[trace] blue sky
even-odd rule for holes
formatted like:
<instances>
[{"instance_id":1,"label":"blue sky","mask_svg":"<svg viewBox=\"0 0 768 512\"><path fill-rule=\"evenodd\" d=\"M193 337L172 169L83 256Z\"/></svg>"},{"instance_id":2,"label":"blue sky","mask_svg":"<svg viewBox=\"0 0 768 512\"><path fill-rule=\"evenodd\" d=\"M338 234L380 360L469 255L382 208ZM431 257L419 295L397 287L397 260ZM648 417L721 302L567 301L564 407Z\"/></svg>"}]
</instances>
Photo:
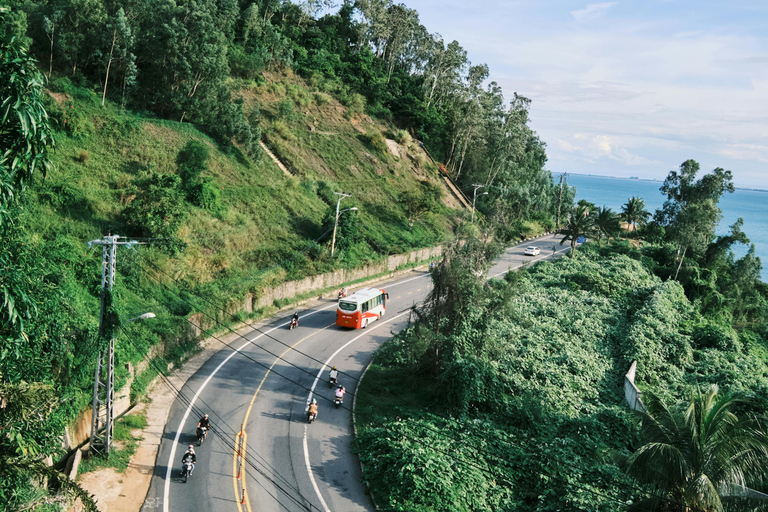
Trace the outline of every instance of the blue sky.
<instances>
[{"instance_id":1,"label":"blue sky","mask_svg":"<svg viewBox=\"0 0 768 512\"><path fill-rule=\"evenodd\" d=\"M406 5L418 11L422 23L430 33L440 33L447 42L456 39L468 52L471 62L489 64L492 79L500 84L508 98L514 91L532 99L531 126L547 144L548 168L554 173L568 172L661 179L689 157L698 161L705 172L719 166L733 171L735 185L768 188L768 1L720 1L630 0L593 3L561 0L403 0Z\"/></svg>"}]
</instances>

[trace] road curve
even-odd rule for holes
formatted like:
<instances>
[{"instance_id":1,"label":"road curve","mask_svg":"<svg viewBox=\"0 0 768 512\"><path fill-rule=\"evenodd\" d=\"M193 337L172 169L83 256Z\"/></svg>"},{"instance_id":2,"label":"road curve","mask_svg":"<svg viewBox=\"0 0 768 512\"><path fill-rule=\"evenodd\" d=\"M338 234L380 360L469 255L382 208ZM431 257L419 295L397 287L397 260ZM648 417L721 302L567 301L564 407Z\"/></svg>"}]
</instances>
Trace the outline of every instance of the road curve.
<instances>
[{"instance_id":1,"label":"road curve","mask_svg":"<svg viewBox=\"0 0 768 512\"><path fill-rule=\"evenodd\" d=\"M292 311L266 321L224 346L186 382L170 410L149 490L141 511L235 511L239 512L304 511L367 511L373 509L361 483L362 478L357 458L352 451L351 405L359 377L377 348L407 323L411 306L423 300L431 285L428 272L414 272L402 278L378 285L390 294L385 315L366 329L348 330L335 327L336 301L318 301L311 308L299 310L300 326L292 331L286 327ZM568 246L558 246L559 238L549 235L506 250L488 271L489 278L498 277L525 264L553 257L553 247L557 248L557 256L566 253ZM187 446L194 441L195 426L202 412L211 415L212 431L203 445L195 448L197 455L196 471L185 484L180 477L180 459ZM337 409L332 405L333 393L326 383L327 365L336 365L342 372L339 381L348 389L344 405ZM305 407L312 396L319 401L318 419L311 425L306 424ZM527 245L536 245L542 249L541 255L533 257L522 256Z\"/></svg>"}]
</instances>

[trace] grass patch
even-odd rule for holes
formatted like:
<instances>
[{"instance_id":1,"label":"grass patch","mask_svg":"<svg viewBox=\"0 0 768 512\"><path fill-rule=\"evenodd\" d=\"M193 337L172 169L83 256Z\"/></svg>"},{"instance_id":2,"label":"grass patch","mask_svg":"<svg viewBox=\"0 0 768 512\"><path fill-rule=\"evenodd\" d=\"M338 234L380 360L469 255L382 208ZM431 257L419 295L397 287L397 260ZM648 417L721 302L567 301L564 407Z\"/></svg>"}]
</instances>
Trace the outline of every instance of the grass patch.
<instances>
[{"instance_id":1,"label":"grass patch","mask_svg":"<svg viewBox=\"0 0 768 512\"><path fill-rule=\"evenodd\" d=\"M147 420L144 412L124 416L116 421L114 427L113 448L110 452L107 458L96 456L91 456L82 460L78 468L78 476L90 472L106 468L113 468L118 472L123 473L127 468L131 458L135 452L142 437L134 437L131 430L144 429L147 425Z\"/></svg>"}]
</instances>

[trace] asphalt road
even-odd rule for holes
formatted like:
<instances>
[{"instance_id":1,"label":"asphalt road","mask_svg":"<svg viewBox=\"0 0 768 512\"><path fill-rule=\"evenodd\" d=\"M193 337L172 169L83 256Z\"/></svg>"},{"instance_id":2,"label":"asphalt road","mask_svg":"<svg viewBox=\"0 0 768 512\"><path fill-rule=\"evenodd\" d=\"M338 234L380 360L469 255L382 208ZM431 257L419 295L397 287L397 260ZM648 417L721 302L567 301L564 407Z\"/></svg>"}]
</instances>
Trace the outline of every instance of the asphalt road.
<instances>
[{"instance_id":1,"label":"asphalt road","mask_svg":"<svg viewBox=\"0 0 768 512\"><path fill-rule=\"evenodd\" d=\"M159 450L150 488L141 511L290 511L368 511L374 509L363 489L358 457L352 451L353 440L351 407L358 379L380 345L407 324L411 306L423 300L431 285L428 272L414 272L405 277L378 285L390 294L385 315L366 329L352 330L335 327L336 301L319 302L307 309L299 310L300 326L292 331L286 328L293 310L266 321L229 344L208 360L181 390L172 407ZM569 244L557 245L560 237L548 236L509 249L490 267L489 278L500 277L511 269L553 256L552 248L556 245L558 257L566 252ZM193 474L185 484L180 476L181 458L187 446L195 441L195 428L202 413L210 414L212 430L202 447L195 446L198 461ZM337 409L332 405L333 393L326 381L329 364L337 366L342 373L338 381L348 389L343 406ZM313 395L319 402L318 420L308 426L305 412L308 401ZM528 244L542 248L541 255L533 257L522 255Z\"/></svg>"}]
</instances>

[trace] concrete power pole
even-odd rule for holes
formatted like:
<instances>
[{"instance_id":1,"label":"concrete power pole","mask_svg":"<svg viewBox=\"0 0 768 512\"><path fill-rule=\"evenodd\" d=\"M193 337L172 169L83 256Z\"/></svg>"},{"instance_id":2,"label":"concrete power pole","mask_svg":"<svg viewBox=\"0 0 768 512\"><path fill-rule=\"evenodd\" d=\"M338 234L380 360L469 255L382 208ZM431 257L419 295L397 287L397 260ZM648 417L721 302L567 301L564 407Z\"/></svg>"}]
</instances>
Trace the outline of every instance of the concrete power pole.
<instances>
[{"instance_id":1,"label":"concrete power pole","mask_svg":"<svg viewBox=\"0 0 768 512\"><path fill-rule=\"evenodd\" d=\"M351 194L346 194L338 192L333 193L339 196L336 210L335 217L332 241L331 256L333 256L335 248L335 241L338 221L340 213L340 203L342 199L346 198L351 197Z\"/></svg>"},{"instance_id":2,"label":"concrete power pole","mask_svg":"<svg viewBox=\"0 0 768 512\"><path fill-rule=\"evenodd\" d=\"M99 338L100 348L95 370L93 393L90 451L104 455L108 455L112 442L113 435L114 401L114 338L111 333L107 348L101 346L101 340L105 333L106 326L105 321L106 310L111 304L111 292L114 284L116 259L116 250L118 245L132 245L140 243L133 241L119 241L120 236L109 234L102 239L88 242L88 246L103 245L101 306L99 328Z\"/></svg>"}]
</instances>

